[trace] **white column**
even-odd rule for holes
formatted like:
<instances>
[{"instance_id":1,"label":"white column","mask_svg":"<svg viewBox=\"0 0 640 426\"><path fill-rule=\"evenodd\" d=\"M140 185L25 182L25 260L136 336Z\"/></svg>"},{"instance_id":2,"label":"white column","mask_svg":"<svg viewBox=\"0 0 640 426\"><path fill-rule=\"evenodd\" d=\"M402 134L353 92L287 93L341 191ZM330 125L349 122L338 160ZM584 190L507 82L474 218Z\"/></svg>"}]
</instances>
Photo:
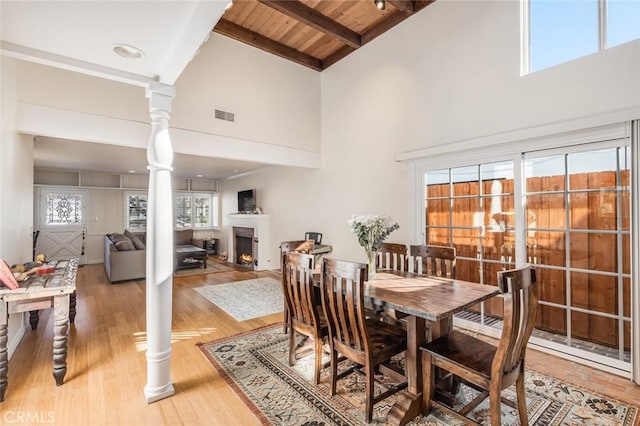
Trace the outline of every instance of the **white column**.
<instances>
[{"instance_id":1,"label":"white column","mask_svg":"<svg viewBox=\"0 0 640 426\"><path fill-rule=\"evenodd\" d=\"M169 132L169 115L175 91L174 87L152 82L146 90L146 96L149 100L151 123L151 134L147 150L148 168L150 172L148 193L146 251L146 275L147 383L144 389L146 402L150 403L175 394L170 375L172 311L173 241L173 220L172 181L171 177L173 154Z\"/></svg>"}]
</instances>

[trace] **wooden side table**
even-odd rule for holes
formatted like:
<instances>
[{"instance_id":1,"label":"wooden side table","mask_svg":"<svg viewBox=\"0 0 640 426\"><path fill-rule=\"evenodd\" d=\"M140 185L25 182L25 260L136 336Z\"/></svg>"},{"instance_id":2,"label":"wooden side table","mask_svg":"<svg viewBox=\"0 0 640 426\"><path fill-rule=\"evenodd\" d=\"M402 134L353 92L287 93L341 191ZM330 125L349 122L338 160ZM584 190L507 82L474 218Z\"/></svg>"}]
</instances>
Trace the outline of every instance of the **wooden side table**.
<instances>
[{"instance_id":1,"label":"wooden side table","mask_svg":"<svg viewBox=\"0 0 640 426\"><path fill-rule=\"evenodd\" d=\"M77 270L79 262L79 258L73 258L65 262L64 268L57 269L54 273L33 277L21 284L20 288L14 290L4 289L0 290L0 403L4 400L5 392L7 388L8 356L7 348L8 332L8 314L13 313L18 313L31 311L53 306L54 310L53 368L53 374L57 386L62 386L67 369L66 361L67 357L68 332L70 315L70 295L75 294ZM13 302L10 307L9 302Z\"/></svg>"},{"instance_id":2,"label":"wooden side table","mask_svg":"<svg viewBox=\"0 0 640 426\"><path fill-rule=\"evenodd\" d=\"M219 242L218 238L208 238L210 239L206 239L202 240L202 248L206 250L209 255L213 254L213 255L217 254L218 240Z\"/></svg>"}]
</instances>

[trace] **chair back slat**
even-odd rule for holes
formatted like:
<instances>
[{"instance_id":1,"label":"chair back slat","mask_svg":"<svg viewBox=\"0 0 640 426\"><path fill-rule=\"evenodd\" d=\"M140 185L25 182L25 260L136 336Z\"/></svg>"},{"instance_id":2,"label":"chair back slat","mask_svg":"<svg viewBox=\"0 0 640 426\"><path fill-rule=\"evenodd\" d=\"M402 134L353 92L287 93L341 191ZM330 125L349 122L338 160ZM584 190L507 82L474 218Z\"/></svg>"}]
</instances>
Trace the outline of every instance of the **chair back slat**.
<instances>
[{"instance_id":1,"label":"chair back slat","mask_svg":"<svg viewBox=\"0 0 640 426\"><path fill-rule=\"evenodd\" d=\"M329 334L336 344L344 346L360 352L367 350L369 340L366 325L366 318L364 308L364 285L367 268L366 264L347 262L331 259L323 259L321 283L323 302L323 307L329 323Z\"/></svg>"},{"instance_id":2,"label":"chair back slat","mask_svg":"<svg viewBox=\"0 0 640 426\"><path fill-rule=\"evenodd\" d=\"M394 243L383 243L376 253L376 269L388 269L402 271L407 271L408 267L408 250L406 244Z\"/></svg>"},{"instance_id":3,"label":"chair back slat","mask_svg":"<svg viewBox=\"0 0 640 426\"><path fill-rule=\"evenodd\" d=\"M456 256L456 251L454 247L449 247L428 245L410 245L410 255L412 259L411 264L414 272L429 276L434 276L451 278L455 278Z\"/></svg>"},{"instance_id":4,"label":"chair back slat","mask_svg":"<svg viewBox=\"0 0 640 426\"><path fill-rule=\"evenodd\" d=\"M533 330L537 310L538 298L536 292L536 280L535 271L532 267L528 267L498 272L498 286L501 293L503 293L504 305L503 325L502 336L498 345L492 368L492 374L508 374L521 366L521 362L523 362L527 343Z\"/></svg>"}]
</instances>

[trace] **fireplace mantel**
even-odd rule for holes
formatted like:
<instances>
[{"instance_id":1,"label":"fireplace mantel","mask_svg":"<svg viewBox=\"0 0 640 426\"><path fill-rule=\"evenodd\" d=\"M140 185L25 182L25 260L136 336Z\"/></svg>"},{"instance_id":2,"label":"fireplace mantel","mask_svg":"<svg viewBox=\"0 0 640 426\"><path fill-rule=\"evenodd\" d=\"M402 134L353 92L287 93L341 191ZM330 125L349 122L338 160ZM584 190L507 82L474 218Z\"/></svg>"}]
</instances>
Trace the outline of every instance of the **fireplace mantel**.
<instances>
[{"instance_id":1,"label":"fireplace mantel","mask_svg":"<svg viewBox=\"0 0 640 426\"><path fill-rule=\"evenodd\" d=\"M228 251L229 261L234 263L236 262L235 245L235 240L233 234L233 227L245 227L254 229L254 239L257 239L257 264L254 269L257 270L268 270L272 269L270 255L271 250L270 237L270 215L264 214L229 214Z\"/></svg>"}]
</instances>

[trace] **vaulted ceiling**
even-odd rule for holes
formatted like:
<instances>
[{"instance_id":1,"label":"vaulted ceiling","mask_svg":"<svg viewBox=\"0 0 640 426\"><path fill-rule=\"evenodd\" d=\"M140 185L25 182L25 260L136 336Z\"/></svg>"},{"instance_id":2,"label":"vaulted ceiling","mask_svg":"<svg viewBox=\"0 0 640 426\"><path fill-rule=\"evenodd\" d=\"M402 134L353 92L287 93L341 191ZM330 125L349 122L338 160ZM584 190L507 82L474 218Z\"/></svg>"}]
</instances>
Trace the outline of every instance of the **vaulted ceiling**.
<instances>
[{"instance_id":1,"label":"vaulted ceiling","mask_svg":"<svg viewBox=\"0 0 640 426\"><path fill-rule=\"evenodd\" d=\"M233 0L233 5L227 9L215 27L214 31L318 71L322 71L435 1L431 0L410 1L406 0L377 0L385 6L382 11L373 0Z\"/></svg>"}]
</instances>

